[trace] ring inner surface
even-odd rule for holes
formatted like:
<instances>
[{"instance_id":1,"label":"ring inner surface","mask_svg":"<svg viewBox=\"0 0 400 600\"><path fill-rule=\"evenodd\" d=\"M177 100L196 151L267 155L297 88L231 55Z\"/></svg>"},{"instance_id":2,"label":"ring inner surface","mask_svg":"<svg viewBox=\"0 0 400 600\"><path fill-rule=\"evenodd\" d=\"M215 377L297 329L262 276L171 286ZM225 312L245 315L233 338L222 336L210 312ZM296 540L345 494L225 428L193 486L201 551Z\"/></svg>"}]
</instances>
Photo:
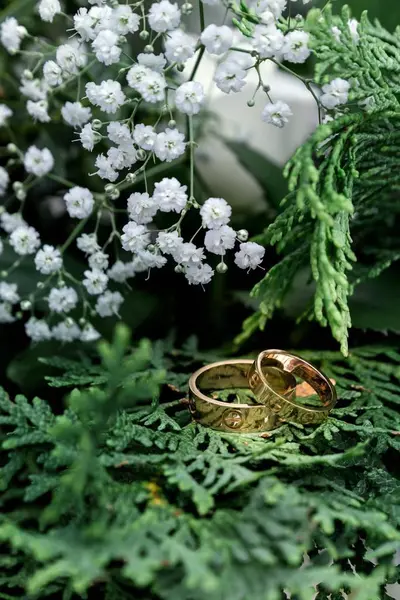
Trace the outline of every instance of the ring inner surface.
<instances>
[{"instance_id":1,"label":"ring inner surface","mask_svg":"<svg viewBox=\"0 0 400 600\"><path fill-rule=\"evenodd\" d=\"M270 354L262 358L261 365L262 369L271 366L276 366L285 371L297 376L309 384L318 395L323 407L329 406L332 400L332 395L328 381L312 367L306 363L304 363L295 357L287 356L280 354ZM299 404L299 406L311 408L315 410L316 406L304 404Z\"/></svg>"},{"instance_id":2,"label":"ring inner surface","mask_svg":"<svg viewBox=\"0 0 400 600\"><path fill-rule=\"evenodd\" d=\"M248 388L247 376L249 369L249 365L244 363L243 364L237 363L239 364L227 364L211 367L199 375L196 382L197 386L200 391L219 390L234 388Z\"/></svg>"}]
</instances>

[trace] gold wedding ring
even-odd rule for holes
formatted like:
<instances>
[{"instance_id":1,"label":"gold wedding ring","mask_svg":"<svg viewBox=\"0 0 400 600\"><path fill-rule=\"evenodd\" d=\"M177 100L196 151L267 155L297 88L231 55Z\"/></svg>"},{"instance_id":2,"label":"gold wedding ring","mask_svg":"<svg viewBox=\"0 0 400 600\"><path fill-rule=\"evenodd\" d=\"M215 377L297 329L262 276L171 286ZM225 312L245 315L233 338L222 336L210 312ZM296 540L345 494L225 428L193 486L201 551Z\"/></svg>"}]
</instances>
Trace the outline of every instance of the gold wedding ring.
<instances>
[{"instance_id":1,"label":"gold wedding ring","mask_svg":"<svg viewBox=\"0 0 400 600\"><path fill-rule=\"evenodd\" d=\"M268 404L252 404L230 403L216 399L206 394L212 391L236 388L249 389L249 373L254 361L241 359L222 361L207 365L194 373L189 380L189 408L194 419L203 425L219 431L247 433L267 431L273 429L278 425L279 417L269 409ZM274 396L293 398L296 381L294 376L284 370L271 365L264 368L263 381L264 399L268 392Z\"/></svg>"},{"instance_id":2,"label":"gold wedding ring","mask_svg":"<svg viewBox=\"0 0 400 600\"><path fill-rule=\"evenodd\" d=\"M259 402L265 405L278 422L291 421L303 424L318 424L326 419L330 411L335 405L337 400L335 388L328 378L311 364L296 356L281 350L267 350L260 353L252 365L249 372L249 386ZM272 394L268 379L265 375L265 368L276 367L284 372L293 376L297 376L307 382L318 394L321 405L315 406L300 404L293 396L283 395L276 389Z\"/></svg>"}]
</instances>

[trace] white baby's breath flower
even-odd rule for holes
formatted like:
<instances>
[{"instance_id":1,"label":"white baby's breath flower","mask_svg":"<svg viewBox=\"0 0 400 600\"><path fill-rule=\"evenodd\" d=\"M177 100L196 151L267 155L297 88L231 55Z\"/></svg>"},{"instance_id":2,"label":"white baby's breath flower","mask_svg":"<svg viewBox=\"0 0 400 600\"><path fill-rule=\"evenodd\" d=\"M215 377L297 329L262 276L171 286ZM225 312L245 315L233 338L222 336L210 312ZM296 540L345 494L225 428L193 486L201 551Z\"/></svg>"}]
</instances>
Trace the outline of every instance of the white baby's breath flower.
<instances>
[{"instance_id":1,"label":"white baby's breath flower","mask_svg":"<svg viewBox=\"0 0 400 600\"><path fill-rule=\"evenodd\" d=\"M218 229L224 225L228 224L231 216L232 210L231 206L223 198L208 198L200 209L200 214L202 218L203 227L210 229Z\"/></svg>"},{"instance_id":2,"label":"white baby's breath flower","mask_svg":"<svg viewBox=\"0 0 400 600\"><path fill-rule=\"evenodd\" d=\"M295 30L286 34L281 52L283 59L293 63L304 63L310 55L311 52L308 46L309 40L309 35L307 32Z\"/></svg>"},{"instance_id":3,"label":"white baby's breath flower","mask_svg":"<svg viewBox=\"0 0 400 600\"><path fill-rule=\"evenodd\" d=\"M48 113L48 102L45 100L40 100L36 102L32 101L33 100L28 100L26 106L28 114L33 117L34 121L38 121L43 123L50 122L50 117Z\"/></svg>"},{"instance_id":4,"label":"white baby's breath flower","mask_svg":"<svg viewBox=\"0 0 400 600\"><path fill-rule=\"evenodd\" d=\"M142 81L146 77L150 71L148 67L142 64L134 64L128 71L126 76L128 85L132 88L136 90L138 86Z\"/></svg>"},{"instance_id":5,"label":"white baby's breath flower","mask_svg":"<svg viewBox=\"0 0 400 600\"><path fill-rule=\"evenodd\" d=\"M99 154L96 159L95 164L98 169L96 173L100 178L113 182L118 178L118 173L113 167L110 158L102 154Z\"/></svg>"},{"instance_id":6,"label":"white baby's breath flower","mask_svg":"<svg viewBox=\"0 0 400 600\"><path fill-rule=\"evenodd\" d=\"M20 93L24 96L34 101L47 100L47 95L50 89L45 79L40 79L36 78L32 79L27 79L23 77L21 80L21 85L19 89Z\"/></svg>"},{"instance_id":7,"label":"white baby's breath flower","mask_svg":"<svg viewBox=\"0 0 400 600\"><path fill-rule=\"evenodd\" d=\"M272 13L275 18L278 19L281 17L287 5L287 0L265 0L265 7L263 13L266 9L267 10Z\"/></svg>"},{"instance_id":8,"label":"white baby's breath flower","mask_svg":"<svg viewBox=\"0 0 400 600\"><path fill-rule=\"evenodd\" d=\"M254 50L258 52L261 58L271 58L278 54L281 50L285 40L283 33L278 29L274 23L269 25L260 24L255 26L253 36L250 41Z\"/></svg>"},{"instance_id":9,"label":"white baby's breath flower","mask_svg":"<svg viewBox=\"0 0 400 600\"><path fill-rule=\"evenodd\" d=\"M97 241L97 237L95 233L90 234L83 234L77 238L77 245L78 249L85 253L86 255L90 255L100 250L100 247Z\"/></svg>"},{"instance_id":10,"label":"white baby's breath flower","mask_svg":"<svg viewBox=\"0 0 400 600\"><path fill-rule=\"evenodd\" d=\"M59 0L41 0L38 4L38 10L41 20L48 22L52 22L55 16L61 12L61 6Z\"/></svg>"},{"instance_id":11,"label":"white baby's breath flower","mask_svg":"<svg viewBox=\"0 0 400 600\"><path fill-rule=\"evenodd\" d=\"M128 263L117 260L112 267L108 269L107 274L110 279L119 283L123 283L129 278L134 276L134 271L132 267L132 263Z\"/></svg>"},{"instance_id":12,"label":"white baby's breath flower","mask_svg":"<svg viewBox=\"0 0 400 600\"><path fill-rule=\"evenodd\" d=\"M0 197L4 196L8 187L9 183L9 176L7 170L3 167L0 166ZM2 216L3 218L4 212Z\"/></svg>"},{"instance_id":13,"label":"white baby's breath flower","mask_svg":"<svg viewBox=\"0 0 400 600\"><path fill-rule=\"evenodd\" d=\"M133 221L129 221L123 228L123 235L121 236L121 240L123 249L132 252L137 252L144 249L150 242L150 235L147 229L144 225L140 225Z\"/></svg>"},{"instance_id":14,"label":"white baby's breath flower","mask_svg":"<svg viewBox=\"0 0 400 600\"><path fill-rule=\"evenodd\" d=\"M235 255L235 262L238 267L242 269L254 269L260 265L264 256L265 252L265 248L258 244L254 242L247 242L240 244L240 249Z\"/></svg>"},{"instance_id":15,"label":"white baby's breath flower","mask_svg":"<svg viewBox=\"0 0 400 600\"><path fill-rule=\"evenodd\" d=\"M153 150L157 135L152 126L141 124L137 124L134 128L132 136L134 141L136 145L145 150Z\"/></svg>"},{"instance_id":16,"label":"white baby's breath flower","mask_svg":"<svg viewBox=\"0 0 400 600\"><path fill-rule=\"evenodd\" d=\"M68 318L68 319L59 323L51 329L51 337L56 340L63 342L71 342L77 340L81 338L81 331L78 326L72 319Z\"/></svg>"},{"instance_id":17,"label":"white baby's breath flower","mask_svg":"<svg viewBox=\"0 0 400 600\"><path fill-rule=\"evenodd\" d=\"M20 297L17 290L18 290L17 285L18 284L14 284L6 282L0 282L0 300L7 303L12 304L16 304L20 301Z\"/></svg>"},{"instance_id":18,"label":"white baby's breath flower","mask_svg":"<svg viewBox=\"0 0 400 600\"><path fill-rule=\"evenodd\" d=\"M167 128L165 131L158 134L154 146L154 152L157 157L158 158L163 161L170 162L180 156L185 152L186 146L184 140L184 135L176 129Z\"/></svg>"},{"instance_id":19,"label":"white baby's breath flower","mask_svg":"<svg viewBox=\"0 0 400 600\"><path fill-rule=\"evenodd\" d=\"M107 155L107 159L109 160L111 168L114 169L119 170L131 167L131 166L137 162L137 153L132 143L131 147L113 147L108 150Z\"/></svg>"},{"instance_id":20,"label":"white baby's breath flower","mask_svg":"<svg viewBox=\"0 0 400 600\"><path fill-rule=\"evenodd\" d=\"M78 9L73 18L74 24L74 28L83 41L88 41L94 39L96 36L95 28L96 22L98 23L100 19L96 19L91 10L89 12L86 6Z\"/></svg>"},{"instance_id":21,"label":"white baby's breath flower","mask_svg":"<svg viewBox=\"0 0 400 600\"><path fill-rule=\"evenodd\" d=\"M83 279L83 283L89 295L98 295L103 293L106 289L108 281L107 275L102 271L98 269L94 269L90 270L86 270L84 273L85 278Z\"/></svg>"},{"instance_id":22,"label":"white baby's breath flower","mask_svg":"<svg viewBox=\"0 0 400 600\"><path fill-rule=\"evenodd\" d=\"M129 195L127 202L128 213L130 219L138 224L146 224L151 222L156 214L158 209L157 199L154 197L150 197L148 193L141 193L137 192Z\"/></svg>"},{"instance_id":23,"label":"white baby's breath flower","mask_svg":"<svg viewBox=\"0 0 400 600\"><path fill-rule=\"evenodd\" d=\"M91 109L83 106L80 102L66 102L64 106L61 109L61 113L63 118L66 123L74 127L82 127L91 117Z\"/></svg>"},{"instance_id":24,"label":"white baby's breath flower","mask_svg":"<svg viewBox=\"0 0 400 600\"><path fill-rule=\"evenodd\" d=\"M31 254L35 253L40 245L40 240L39 235L33 227L23 225L18 227L11 233L10 238L10 243L16 253L22 256Z\"/></svg>"},{"instance_id":25,"label":"white baby's breath flower","mask_svg":"<svg viewBox=\"0 0 400 600\"><path fill-rule=\"evenodd\" d=\"M54 165L54 159L52 154L48 148L40 149L35 146L30 146L24 156L24 166L26 171L35 175L38 177L42 177L51 171Z\"/></svg>"},{"instance_id":26,"label":"white baby's breath flower","mask_svg":"<svg viewBox=\"0 0 400 600\"><path fill-rule=\"evenodd\" d=\"M289 106L285 102L279 101L275 103L267 103L262 112L261 117L264 122L271 124L277 127L282 128L289 121L289 117L293 115L293 114Z\"/></svg>"},{"instance_id":27,"label":"white baby's breath flower","mask_svg":"<svg viewBox=\"0 0 400 600\"><path fill-rule=\"evenodd\" d=\"M119 35L111 30L104 30L99 32L97 36L92 43L92 48L94 51L98 61L108 66L118 62L121 54L121 48L117 45L119 42Z\"/></svg>"},{"instance_id":28,"label":"white baby's breath flower","mask_svg":"<svg viewBox=\"0 0 400 600\"><path fill-rule=\"evenodd\" d=\"M236 239L236 232L230 226L224 225L218 229L211 229L205 234L204 244L207 250L210 252L221 256L226 254L226 250L232 249L234 247Z\"/></svg>"},{"instance_id":29,"label":"white baby's breath flower","mask_svg":"<svg viewBox=\"0 0 400 600\"><path fill-rule=\"evenodd\" d=\"M61 84L63 80L62 75L62 70L60 66L53 60L49 60L44 63L43 68L43 76L46 83L49 86L55 87Z\"/></svg>"},{"instance_id":30,"label":"white baby's breath flower","mask_svg":"<svg viewBox=\"0 0 400 600\"><path fill-rule=\"evenodd\" d=\"M140 22L140 16L133 12L131 7L127 5L119 4L113 9L112 18L112 29L117 33L124 36L129 33L133 33L139 30Z\"/></svg>"},{"instance_id":31,"label":"white baby's breath flower","mask_svg":"<svg viewBox=\"0 0 400 600\"><path fill-rule=\"evenodd\" d=\"M68 75L74 75L78 73L81 67L85 66L87 60L86 53L80 48L72 44L63 44L57 48L56 55L56 60L58 64L64 72Z\"/></svg>"},{"instance_id":32,"label":"white baby's breath flower","mask_svg":"<svg viewBox=\"0 0 400 600\"><path fill-rule=\"evenodd\" d=\"M205 97L203 86L198 82L189 81L180 85L176 91L175 101L177 109L186 115L193 115L199 113Z\"/></svg>"},{"instance_id":33,"label":"white baby's breath flower","mask_svg":"<svg viewBox=\"0 0 400 600\"><path fill-rule=\"evenodd\" d=\"M100 334L91 324L87 323L84 327L82 331L80 336L80 340L87 343L97 341L101 336Z\"/></svg>"},{"instance_id":34,"label":"white baby's breath flower","mask_svg":"<svg viewBox=\"0 0 400 600\"><path fill-rule=\"evenodd\" d=\"M109 258L107 254L101 251L99 251L90 255L88 260L89 266L92 270L97 269L101 270L102 271L106 270L108 268Z\"/></svg>"},{"instance_id":35,"label":"white baby's breath flower","mask_svg":"<svg viewBox=\"0 0 400 600\"><path fill-rule=\"evenodd\" d=\"M186 278L190 285L204 285L208 284L211 280L213 276L214 272L212 268L207 264L200 264L198 265L192 265L188 267L185 273Z\"/></svg>"},{"instance_id":36,"label":"white baby's breath flower","mask_svg":"<svg viewBox=\"0 0 400 600\"><path fill-rule=\"evenodd\" d=\"M100 107L100 109L109 114L115 113L119 107L123 105L125 101L125 95L122 90L121 85L119 82L111 80L101 81L101 84L97 85L92 82L86 83L86 94L90 102L94 105Z\"/></svg>"},{"instance_id":37,"label":"white baby's breath flower","mask_svg":"<svg viewBox=\"0 0 400 600\"><path fill-rule=\"evenodd\" d=\"M238 92L246 85L245 79L247 75L247 71L242 66L239 62L233 59L227 59L217 67L214 77L214 81L219 89L225 93Z\"/></svg>"},{"instance_id":38,"label":"white baby's breath flower","mask_svg":"<svg viewBox=\"0 0 400 600\"><path fill-rule=\"evenodd\" d=\"M179 213L185 208L188 198L186 193L187 187L180 184L180 182L175 178L163 178L160 182L156 182L153 197L158 206L160 211L165 212L173 211Z\"/></svg>"},{"instance_id":39,"label":"white baby's breath flower","mask_svg":"<svg viewBox=\"0 0 400 600\"><path fill-rule=\"evenodd\" d=\"M136 88L146 102L153 103L162 102L165 98L165 88L167 87L167 83L163 74L148 69L146 75L142 79L137 85Z\"/></svg>"},{"instance_id":40,"label":"white baby's breath flower","mask_svg":"<svg viewBox=\"0 0 400 600\"><path fill-rule=\"evenodd\" d=\"M152 4L149 11L148 20L150 27L157 32L164 32L176 29L180 25L181 14L177 4L173 4L167 0L161 0L160 2Z\"/></svg>"},{"instance_id":41,"label":"white baby's breath flower","mask_svg":"<svg viewBox=\"0 0 400 600\"><path fill-rule=\"evenodd\" d=\"M99 134L93 130L92 125L89 123L84 126L79 134L79 136L82 146L87 150L92 151L96 142L98 141Z\"/></svg>"},{"instance_id":42,"label":"white baby's breath flower","mask_svg":"<svg viewBox=\"0 0 400 600\"><path fill-rule=\"evenodd\" d=\"M144 268L143 270L149 270L153 268L162 268L167 263L167 259L159 253L147 250L142 250L138 252L137 260L138 259L140 260Z\"/></svg>"},{"instance_id":43,"label":"white baby's breath flower","mask_svg":"<svg viewBox=\"0 0 400 600\"><path fill-rule=\"evenodd\" d=\"M13 111L6 105L4 104L0 104L0 127L1 127L7 124L7 120L13 115Z\"/></svg>"},{"instance_id":44,"label":"white baby's breath flower","mask_svg":"<svg viewBox=\"0 0 400 600\"><path fill-rule=\"evenodd\" d=\"M28 227L22 216L20 212L11 213L4 212L0 214L0 223L2 228L8 233L12 232L19 227L24 226ZM0 182L1 180L1 175L2 171L0 166Z\"/></svg>"},{"instance_id":45,"label":"white baby's breath flower","mask_svg":"<svg viewBox=\"0 0 400 600\"><path fill-rule=\"evenodd\" d=\"M233 40L233 33L231 29L225 25L219 27L214 24L209 24L203 31L200 38L201 42L209 53L217 55L224 54L232 46Z\"/></svg>"},{"instance_id":46,"label":"white baby's breath flower","mask_svg":"<svg viewBox=\"0 0 400 600\"><path fill-rule=\"evenodd\" d=\"M124 147L132 147L132 136L129 127L125 124L116 121L111 123L107 126L107 130L108 138L113 142L119 146Z\"/></svg>"},{"instance_id":47,"label":"white baby's breath flower","mask_svg":"<svg viewBox=\"0 0 400 600\"><path fill-rule=\"evenodd\" d=\"M0 302L0 323L5 324L14 322L16 319L12 314L12 306L9 304Z\"/></svg>"},{"instance_id":48,"label":"white baby's breath flower","mask_svg":"<svg viewBox=\"0 0 400 600\"><path fill-rule=\"evenodd\" d=\"M98 297L95 308L96 311L99 316L104 317L118 316L118 312L123 301L123 296L118 292L112 292L108 290L103 294Z\"/></svg>"},{"instance_id":49,"label":"white baby's breath flower","mask_svg":"<svg viewBox=\"0 0 400 600\"><path fill-rule=\"evenodd\" d=\"M88 217L92 212L94 205L94 201L93 194L86 188L75 186L66 193L64 197L68 214L72 217L82 219Z\"/></svg>"},{"instance_id":50,"label":"white baby's breath flower","mask_svg":"<svg viewBox=\"0 0 400 600\"><path fill-rule=\"evenodd\" d=\"M192 242L185 242L182 244L177 246L172 255L175 261L179 264L186 266L197 265L201 264L204 259L204 249L196 247Z\"/></svg>"},{"instance_id":51,"label":"white baby's breath flower","mask_svg":"<svg viewBox=\"0 0 400 600\"><path fill-rule=\"evenodd\" d=\"M19 25L18 21L13 17L7 17L0 26L0 40L2 44L5 48L10 54L16 54L20 48L21 43L23 38L27 35L27 31L25 27Z\"/></svg>"},{"instance_id":52,"label":"white baby's breath flower","mask_svg":"<svg viewBox=\"0 0 400 600\"><path fill-rule=\"evenodd\" d=\"M360 37L358 32L358 28L359 24L357 20L353 18L348 21L348 26L350 33L350 35L353 40L355 44L358 44Z\"/></svg>"},{"instance_id":53,"label":"white baby's breath flower","mask_svg":"<svg viewBox=\"0 0 400 600\"><path fill-rule=\"evenodd\" d=\"M77 306L78 300L78 296L74 288L66 286L61 287L51 288L48 298L48 304L51 311L57 313L68 313Z\"/></svg>"},{"instance_id":54,"label":"white baby's breath flower","mask_svg":"<svg viewBox=\"0 0 400 600\"><path fill-rule=\"evenodd\" d=\"M320 100L324 107L328 109L332 109L340 105L347 103L348 99L348 95L351 85L347 80L341 78L337 78L333 80L328 84L325 84L322 88L323 93L321 96Z\"/></svg>"},{"instance_id":55,"label":"white baby's breath flower","mask_svg":"<svg viewBox=\"0 0 400 600\"><path fill-rule=\"evenodd\" d=\"M174 255L183 244L183 238L179 236L178 231L168 232L162 232L164 231L158 233L157 240L157 245L161 252Z\"/></svg>"},{"instance_id":56,"label":"white baby's breath flower","mask_svg":"<svg viewBox=\"0 0 400 600\"><path fill-rule=\"evenodd\" d=\"M183 64L188 60L193 57L196 49L196 40L178 28L177 30L171 31L165 41L165 57L171 62L175 62Z\"/></svg>"},{"instance_id":57,"label":"white baby's breath flower","mask_svg":"<svg viewBox=\"0 0 400 600\"><path fill-rule=\"evenodd\" d=\"M141 53L137 55L137 60L140 65L146 67L153 71L161 73L163 70L167 62L163 54L156 55L153 53Z\"/></svg>"},{"instance_id":58,"label":"white baby's breath flower","mask_svg":"<svg viewBox=\"0 0 400 600\"><path fill-rule=\"evenodd\" d=\"M63 263L61 254L59 250L50 245L44 245L37 253L35 257L35 265L37 270L41 273L47 275L59 271L62 267Z\"/></svg>"},{"instance_id":59,"label":"white baby's breath flower","mask_svg":"<svg viewBox=\"0 0 400 600\"><path fill-rule=\"evenodd\" d=\"M48 325L44 320L31 317L25 324L25 331L28 337L34 342L38 342L48 340L52 338L50 329Z\"/></svg>"}]
</instances>

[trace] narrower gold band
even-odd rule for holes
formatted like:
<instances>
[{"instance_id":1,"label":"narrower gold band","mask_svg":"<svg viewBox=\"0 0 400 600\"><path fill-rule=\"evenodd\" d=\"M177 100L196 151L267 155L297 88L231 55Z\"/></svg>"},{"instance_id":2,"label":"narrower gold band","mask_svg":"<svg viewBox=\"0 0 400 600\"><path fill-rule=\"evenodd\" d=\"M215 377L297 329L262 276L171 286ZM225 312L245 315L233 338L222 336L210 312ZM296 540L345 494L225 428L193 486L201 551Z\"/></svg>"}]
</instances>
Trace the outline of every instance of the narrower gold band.
<instances>
[{"instance_id":1,"label":"narrower gold band","mask_svg":"<svg viewBox=\"0 0 400 600\"><path fill-rule=\"evenodd\" d=\"M269 409L266 405L254 404L229 403L218 400L206 395L209 391L236 388L249 388L248 377L253 360L228 360L210 364L196 371L189 380L189 406L194 419L203 425L221 431L246 433L267 431L276 427L278 418ZM265 380L278 389L282 395L286 393L292 394L293 388L293 377L289 374L275 368L267 369L265 375Z\"/></svg>"},{"instance_id":2,"label":"narrower gold band","mask_svg":"<svg viewBox=\"0 0 400 600\"><path fill-rule=\"evenodd\" d=\"M278 421L292 421L303 424L317 424L326 419L330 411L336 403L337 398L335 388L326 376L305 360L281 350L267 350L260 353L249 370L249 386L259 402L265 405L272 414L276 415ZM299 377L308 383L319 396L321 406L313 406L301 404L295 401L294 397L285 396L277 392L272 395L268 380L264 375L265 369L274 366L288 374Z\"/></svg>"}]
</instances>

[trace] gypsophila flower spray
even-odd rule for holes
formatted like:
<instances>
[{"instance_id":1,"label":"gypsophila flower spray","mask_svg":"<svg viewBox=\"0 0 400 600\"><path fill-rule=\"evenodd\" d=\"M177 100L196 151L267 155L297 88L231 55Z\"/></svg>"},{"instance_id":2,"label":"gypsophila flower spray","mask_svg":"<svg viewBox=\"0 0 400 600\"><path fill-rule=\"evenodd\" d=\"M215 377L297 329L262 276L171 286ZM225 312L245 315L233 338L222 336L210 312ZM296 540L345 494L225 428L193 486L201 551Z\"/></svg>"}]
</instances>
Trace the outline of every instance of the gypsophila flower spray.
<instances>
[{"instance_id":1,"label":"gypsophila flower spray","mask_svg":"<svg viewBox=\"0 0 400 600\"><path fill-rule=\"evenodd\" d=\"M164 0L149 4L141 0L128 4L120 0L82 0L72 14L65 14L66 5L58 0L38 0L32 20L10 14L0 24L0 43L18 62L16 87L31 129L30 144L19 148L13 134L20 116L4 97L0 106L0 126L8 134L8 164L0 167L0 225L3 232L0 254L7 245L16 258L12 268L2 274L0 285L0 323L13 322L19 309L27 313L25 332L35 342L52 339L62 342L96 340L99 335L90 322L90 314L106 318L117 316L124 300L124 287L130 279L172 262L189 284L203 286L227 270L226 257L234 251L233 263L248 271L261 265L265 249L248 238L247 231L237 232L231 225L232 209L227 198L212 197L199 204L194 176L196 136L201 129L195 126L207 114L207 92L196 78L203 55L218 57L212 83L225 94L247 93L251 108L256 94L263 94L266 103L259 120L280 128L290 122L292 107L281 101L260 76L260 65L271 60L290 72L289 63L304 63L311 54L312 44L302 16L294 18L295 0L250 0L239 5L222 0L199 0L200 34L189 34L186 21L192 6ZM30 189L44 179L54 180L62 187L58 200L71 222L71 230L64 244L56 248L26 218ZM55 123L64 129L76 153L89 169L85 182L60 177L57 165L62 159L47 144L41 132ZM338 78L323 85L321 94L307 80L303 81L316 100L320 117L328 119L346 109L353 82ZM37 288L23 298L12 277L23 260L32 262L40 279ZM64 254L71 245L76 246L86 264L79 276L70 274ZM361 34L357 21L350 20L347 32L331 31L338 44L345 34L357 45ZM186 232L187 212L198 212L199 229L193 237ZM224 5L227 17L223 23L214 22L210 5ZM168 171L179 163L187 168L187 179L181 181ZM105 244L98 239L98 227L105 219L111 230ZM28 26L41 20L49 37L37 36ZM37 313L37 301L47 302L50 314L48 322ZM258 85L249 91L248 76L252 70L257 74ZM21 181L15 181L15 165L24 173ZM140 49L135 56L131 50L133 40ZM166 228L159 224L169 218Z\"/></svg>"}]
</instances>

